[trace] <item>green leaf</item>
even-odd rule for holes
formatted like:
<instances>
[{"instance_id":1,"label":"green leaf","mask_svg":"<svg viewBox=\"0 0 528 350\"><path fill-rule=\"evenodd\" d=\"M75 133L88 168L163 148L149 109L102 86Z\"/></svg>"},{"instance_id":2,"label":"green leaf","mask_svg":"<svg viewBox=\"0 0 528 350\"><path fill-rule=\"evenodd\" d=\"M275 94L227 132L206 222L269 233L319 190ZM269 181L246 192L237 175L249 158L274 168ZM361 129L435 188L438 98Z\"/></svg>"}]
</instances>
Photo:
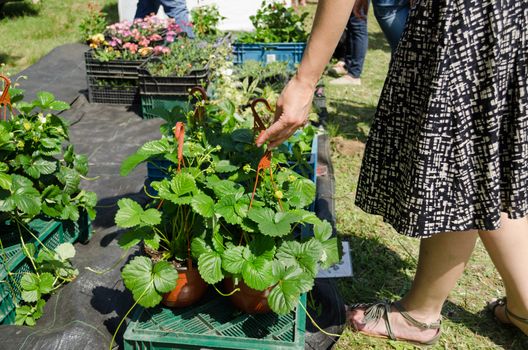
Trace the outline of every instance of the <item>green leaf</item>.
<instances>
[{"instance_id":1,"label":"green leaf","mask_svg":"<svg viewBox=\"0 0 528 350\"><path fill-rule=\"evenodd\" d=\"M60 139L54 138L44 138L40 140L40 145L46 149L51 150L58 152L60 152L60 147L61 149L62 142Z\"/></svg>"},{"instance_id":2,"label":"green leaf","mask_svg":"<svg viewBox=\"0 0 528 350\"><path fill-rule=\"evenodd\" d=\"M54 101L50 104L49 105L49 109L56 111L62 111L66 110L70 108L70 106L68 103L61 101Z\"/></svg>"},{"instance_id":3,"label":"green leaf","mask_svg":"<svg viewBox=\"0 0 528 350\"><path fill-rule=\"evenodd\" d=\"M211 252L212 250L205 241L201 238L196 237L198 238L193 238L192 242L191 243L191 251L194 258L197 259L203 254L208 253L206 252Z\"/></svg>"},{"instance_id":4,"label":"green leaf","mask_svg":"<svg viewBox=\"0 0 528 350\"><path fill-rule=\"evenodd\" d=\"M63 166L61 166L59 173L57 177L64 186L63 188L63 192L69 195L75 194L79 191L79 187L81 178L77 171L73 169Z\"/></svg>"},{"instance_id":5,"label":"green leaf","mask_svg":"<svg viewBox=\"0 0 528 350\"><path fill-rule=\"evenodd\" d=\"M318 265L317 265L322 253L322 244L314 238L302 244L296 241L285 241L279 248L276 255L277 259L282 262L286 266L297 266L308 273L314 278L318 271Z\"/></svg>"},{"instance_id":6,"label":"green leaf","mask_svg":"<svg viewBox=\"0 0 528 350\"><path fill-rule=\"evenodd\" d=\"M11 187L12 183L11 176L8 174L4 173L0 173L0 188L7 190L9 190Z\"/></svg>"},{"instance_id":7,"label":"green leaf","mask_svg":"<svg viewBox=\"0 0 528 350\"><path fill-rule=\"evenodd\" d=\"M41 203L40 194L37 190L32 187L16 187L17 185L14 181L13 186L15 190L9 199L14 203L19 210L29 215L37 215L40 211L41 207ZM13 180L18 176L14 174Z\"/></svg>"},{"instance_id":8,"label":"green leaf","mask_svg":"<svg viewBox=\"0 0 528 350\"><path fill-rule=\"evenodd\" d=\"M225 250L222 254L222 265L223 269L232 274L241 274L243 265L245 261L242 255L244 248L243 246L235 246Z\"/></svg>"},{"instance_id":9,"label":"green leaf","mask_svg":"<svg viewBox=\"0 0 528 350\"><path fill-rule=\"evenodd\" d=\"M149 158L149 156L143 154L135 153L125 159L121 165L120 170L120 175L122 176L126 176L141 163L145 161Z\"/></svg>"},{"instance_id":10,"label":"green leaf","mask_svg":"<svg viewBox=\"0 0 528 350\"><path fill-rule=\"evenodd\" d=\"M171 263L164 261L159 261L154 265L153 270L153 276L154 286L157 291L163 293L167 293L175 288L178 277L178 273Z\"/></svg>"},{"instance_id":11,"label":"green leaf","mask_svg":"<svg viewBox=\"0 0 528 350\"><path fill-rule=\"evenodd\" d=\"M279 212L275 213L271 208L252 208L249 212L248 217L257 223L261 233L273 237L281 237L290 234L292 229L291 224L299 221L300 217L294 212Z\"/></svg>"},{"instance_id":12,"label":"green leaf","mask_svg":"<svg viewBox=\"0 0 528 350\"><path fill-rule=\"evenodd\" d=\"M45 272L40 275L39 288L40 293L44 294L48 294L52 291L55 277L50 273L49 272Z\"/></svg>"},{"instance_id":13,"label":"green leaf","mask_svg":"<svg viewBox=\"0 0 528 350\"><path fill-rule=\"evenodd\" d=\"M27 319L32 317L31 316L32 312L32 308L28 305L24 305L16 308L15 324L18 325L23 325L25 324ZM30 325L31 321L27 324Z\"/></svg>"},{"instance_id":14,"label":"green leaf","mask_svg":"<svg viewBox=\"0 0 528 350\"><path fill-rule=\"evenodd\" d=\"M157 140L151 141L150 141L144 144L137 152L137 153L142 155L145 156L149 156L158 155L163 153L170 152L171 148L169 142L166 138L165 138Z\"/></svg>"},{"instance_id":15,"label":"green leaf","mask_svg":"<svg viewBox=\"0 0 528 350\"><path fill-rule=\"evenodd\" d=\"M85 176L87 175L89 169L88 164L88 159L86 155L77 154L76 156L75 154L73 165L74 165L74 169L82 175Z\"/></svg>"},{"instance_id":16,"label":"green leaf","mask_svg":"<svg viewBox=\"0 0 528 350\"><path fill-rule=\"evenodd\" d=\"M239 169L239 167L231 164L229 160L221 160L217 163L216 164L215 171L219 173L222 173L231 172Z\"/></svg>"},{"instance_id":17,"label":"green leaf","mask_svg":"<svg viewBox=\"0 0 528 350\"><path fill-rule=\"evenodd\" d=\"M200 274L205 281L209 284L213 284L217 283L223 279L224 277L222 273L222 261L221 256L218 252L214 251L209 251L211 252L206 252L200 255L198 259L198 267Z\"/></svg>"},{"instance_id":18,"label":"green leaf","mask_svg":"<svg viewBox=\"0 0 528 350\"><path fill-rule=\"evenodd\" d=\"M35 178L39 178L41 174L47 175L51 174L55 172L57 168L56 162L52 161L48 161L42 158L37 158L31 165L25 169L27 173L31 176Z\"/></svg>"},{"instance_id":19,"label":"green leaf","mask_svg":"<svg viewBox=\"0 0 528 350\"><path fill-rule=\"evenodd\" d=\"M328 221L324 220L319 222L313 226L314 237L320 241L321 242L327 241L332 235L332 227L330 223Z\"/></svg>"},{"instance_id":20,"label":"green leaf","mask_svg":"<svg viewBox=\"0 0 528 350\"><path fill-rule=\"evenodd\" d=\"M197 189L196 184L194 178L190 174L186 173L177 173L170 181L164 180L160 182L153 182L152 185L153 188L158 191L159 197L166 199L178 205L186 204L190 204L193 197L192 195Z\"/></svg>"},{"instance_id":21,"label":"green leaf","mask_svg":"<svg viewBox=\"0 0 528 350\"><path fill-rule=\"evenodd\" d=\"M61 214L61 219L66 220L70 220L75 222L78 221L80 214L79 215L79 210L76 205L72 204L68 204L64 206L64 207Z\"/></svg>"},{"instance_id":22,"label":"green leaf","mask_svg":"<svg viewBox=\"0 0 528 350\"><path fill-rule=\"evenodd\" d=\"M34 243L27 243L21 248L23 248L22 250L25 256L32 259L35 257L36 252L36 248Z\"/></svg>"},{"instance_id":23,"label":"green leaf","mask_svg":"<svg viewBox=\"0 0 528 350\"><path fill-rule=\"evenodd\" d=\"M37 302L37 304L35 306L35 310L33 314L33 318L36 320L40 318L43 314L43 309L46 303L43 299L39 299Z\"/></svg>"},{"instance_id":24,"label":"green leaf","mask_svg":"<svg viewBox=\"0 0 528 350\"><path fill-rule=\"evenodd\" d=\"M136 245L145 237L145 232L144 230L140 228L140 229L129 230L121 235L118 240L118 245L122 248L126 250L127 250Z\"/></svg>"},{"instance_id":25,"label":"green leaf","mask_svg":"<svg viewBox=\"0 0 528 350\"><path fill-rule=\"evenodd\" d=\"M211 218L214 214L214 202L212 198L204 193L200 192L191 199L191 205L194 211L200 215L206 218Z\"/></svg>"},{"instance_id":26,"label":"green leaf","mask_svg":"<svg viewBox=\"0 0 528 350\"><path fill-rule=\"evenodd\" d=\"M135 258L131 261L123 268L122 275L125 285L132 293L134 298L142 307L153 307L161 303L163 291L169 290L169 283L174 289L178 276L177 272L172 265L165 263L155 267L149 258L141 256ZM163 290L157 290L156 285L160 286Z\"/></svg>"},{"instance_id":27,"label":"green leaf","mask_svg":"<svg viewBox=\"0 0 528 350\"><path fill-rule=\"evenodd\" d=\"M275 240L271 237L259 235L256 235L254 239L249 243L249 249L254 256L257 257L261 256L269 260L273 260L276 251Z\"/></svg>"},{"instance_id":28,"label":"green leaf","mask_svg":"<svg viewBox=\"0 0 528 350\"><path fill-rule=\"evenodd\" d=\"M262 291L269 287L273 285L274 279L272 272L272 262L264 257L258 257L244 262L242 270L242 275L245 282L248 286L256 290Z\"/></svg>"},{"instance_id":29,"label":"green leaf","mask_svg":"<svg viewBox=\"0 0 528 350\"><path fill-rule=\"evenodd\" d=\"M75 255L75 247L70 243L63 243L56 247L55 249L55 253L56 251L61 260L65 260L73 258Z\"/></svg>"},{"instance_id":30,"label":"green leaf","mask_svg":"<svg viewBox=\"0 0 528 350\"><path fill-rule=\"evenodd\" d=\"M280 315L284 315L289 313L294 310L298 302L301 293L300 280L303 273L298 267L291 267L282 270L279 276L279 281L275 287L273 288L268 297L268 302L271 309L276 313Z\"/></svg>"},{"instance_id":31,"label":"green leaf","mask_svg":"<svg viewBox=\"0 0 528 350\"><path fill-rule=\"evenodd\" d=\"M54 95L48 92L42 91L37 93L37 100L33 102L35 104L45 109L49 109L51 104L55 99Z\"/></svg>"},{"instance_id":32,"label":"green leaf","mask_svg":"<svg viewBox=\"0 0 528 350\"><path fill-rule=\"evenodd\" d=\"M115 222L118 227L129 228L136 226L154 226L161 223L161 213L157 210L153 208L145 210L136 202L128 198L123 198L118 201L119 211L116 213Z\"/></svg>"},{"instance_id":33,"label":"green leaf","mask_svg":"<svg viewBox=\"0 0 528 350\"><path fill-rule=\"evenodd\" d=\"M237 200L235 195L230 194L225 196L224 196L215 204L214 209L215 213L220 216L224 218L227 223L233 224L237 224L241 223L242 219L237 212Z\"/></svg>"},{"instance_id":34,"label":"green leaf","mask_svg":"<svg viewBox=\"0 0 528 350\"><path fill-rule=\"evenodd\" d=\"M315 184L310 180L302 178L299 178L289 185L288 191L285 193L285 197L288 198L288 203L294 207L303 208L311 204L315 200L316 188Z\"/></svg>"},{"instance_id":35,"label":"green leaf","mask_svg":"<svg viewBox=\"0 0 528 350\"><path fill-rule=\"evenodd\" d=\"M335 237L322 243L322 253L320 259L322 269L327 269L336 264L340 262L342 258L342 246L340 241Z\"/></svg>"}]
</instances>

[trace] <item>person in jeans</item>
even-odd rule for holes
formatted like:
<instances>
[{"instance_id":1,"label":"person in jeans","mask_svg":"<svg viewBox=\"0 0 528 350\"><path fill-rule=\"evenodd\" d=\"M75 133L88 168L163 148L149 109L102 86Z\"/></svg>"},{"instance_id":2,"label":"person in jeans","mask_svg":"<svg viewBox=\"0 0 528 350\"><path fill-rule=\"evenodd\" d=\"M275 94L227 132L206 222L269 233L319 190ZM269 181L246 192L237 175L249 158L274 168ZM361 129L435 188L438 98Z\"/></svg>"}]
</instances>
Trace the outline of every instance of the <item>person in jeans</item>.
<instances>
[{"instance_id":1,"label":"person in jeans","mask_svg":"<svg viewBox=\"0 0 528 350\"><path fill-rule=\"evenodd\" d=\"M355 7L347 23L345 34L344 55L344 61L339 61L329 72L335 75L342 75L342 77L333 80L328 83L331 85L361 85L361 75L368 47L368 37L367 20L366 16L368 8L368 0L365 0L366 6L360 8Z\"/></svg>"},{"instance_id":2,"label":"person in jeans","mask_svg":"<svg viewBox=\"0 0 528 350\"><path fill-rule=\"evenodd\" d=\"M376 18L391 48L392 52L394 52L404 30L411 6L413 6L416 0L372 0L374 12ZM364 6L368 8L368 0L358 0L358 2L362 2Z\"/></svg>"},{"instance_id":3,"label":"person in jeans","mask_svg":"<svg viewBox=\"0 0 528 350\"><path fill-rule=\"evenodd\" d=\"M192 38L194 35L189 19L189 12L185 0L139 0L136 8L135 18L143 18L152 13L157 13L161 4L163 7L164 11L169 17L174 18L176 22L187 35Z\"/></svg>"}]
</instances>

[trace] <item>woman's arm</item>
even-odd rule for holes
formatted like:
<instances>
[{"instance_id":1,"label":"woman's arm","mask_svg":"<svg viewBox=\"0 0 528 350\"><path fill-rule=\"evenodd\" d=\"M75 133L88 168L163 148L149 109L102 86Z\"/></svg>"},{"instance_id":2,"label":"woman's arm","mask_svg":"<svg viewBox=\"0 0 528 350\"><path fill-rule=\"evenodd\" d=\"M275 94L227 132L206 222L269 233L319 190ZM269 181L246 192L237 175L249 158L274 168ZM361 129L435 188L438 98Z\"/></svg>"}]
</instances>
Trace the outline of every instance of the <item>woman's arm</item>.
<instances>
[{"instance_id":1,"label":"woman's arm","mask_svg":"<svg viewBox=\"0 0 528 350\"><path fill-rule=\"evenodd\" d=\"M316 85L332 55L343 32L356 0L319 0L311 34L303 58L296 74L290 81L282 92L278 100L275 115L276 121L257 138L257 145L260 146L269 140L269 147L276 147L286 140L300 127L306 123L311 106Z\"/></svg>"}]
</instances>

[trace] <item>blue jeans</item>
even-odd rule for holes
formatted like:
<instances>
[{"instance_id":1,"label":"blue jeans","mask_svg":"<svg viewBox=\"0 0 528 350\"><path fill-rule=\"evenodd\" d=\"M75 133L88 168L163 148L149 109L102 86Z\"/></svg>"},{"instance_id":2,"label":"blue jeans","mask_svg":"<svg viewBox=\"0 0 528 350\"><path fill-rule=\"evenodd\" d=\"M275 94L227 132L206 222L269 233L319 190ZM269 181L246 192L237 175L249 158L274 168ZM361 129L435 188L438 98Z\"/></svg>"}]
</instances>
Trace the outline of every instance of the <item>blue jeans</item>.
<instances>
[{"instance_id":1,"label":"blue jeans","mask_svg":"<svg viewBox=\"0 0 528 350\"><path fill-rule=\"evenodd\" d=\"M374 14L393 52L396 48L403 32L405 28L406 23L410 8L409 0L372 0L374 12Z\"/></svg>"},{"instance_id":2,"label":"blue jeans","mask_svg":"<svg viewBox=\"0 0 528 350\"><path fill-rule=\"evenodd\" d=\"M139 0L137 6L135 18L143 18L152 13L157 13L160 5L162 5L165 13L170 17L175 19L176 22L187 35L192 38L194 35L192 28L189 24L189 12L187 8L185 0Z\"/></svg>"},{"instance_id":3,"label":"blue jeans","mask_svg":"<svg viewBox=\"0 0 528 350\"><path fill-rule=\"evenodd\" d=\"M356 78L360 78L362 71L368 47L368 37L367 20L356 17L352 14L348 20L344 55L345 67L349 75Z\"/></svg>"}]
</instances>

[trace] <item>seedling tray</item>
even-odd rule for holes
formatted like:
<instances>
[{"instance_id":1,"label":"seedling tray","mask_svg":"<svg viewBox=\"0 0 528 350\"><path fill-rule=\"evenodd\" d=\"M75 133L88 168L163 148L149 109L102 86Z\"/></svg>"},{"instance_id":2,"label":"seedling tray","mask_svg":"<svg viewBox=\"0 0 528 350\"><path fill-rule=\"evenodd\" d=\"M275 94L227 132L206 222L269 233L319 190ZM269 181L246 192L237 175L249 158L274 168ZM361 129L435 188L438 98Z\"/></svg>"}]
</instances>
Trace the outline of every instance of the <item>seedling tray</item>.
<instances>
[{"instance_id":1,"label":"seedling tray","mask_svg":"<svg viewBox=\"0 0 528 350\"><path fill-rule=\"evenodd\" d=\"M159 57L153 57L141 65L138 70L139 74L139 86L141 95L173 96L183 96L187 97L191 88L197 86L202 86L206 87L209 81L209 70L208 68L192 70L188 75L179 77L175 76L156 76L151 74L147 68L147 64L160 61Z\"/></svg>"},{"instance_id":2,"label":"seedling tray","mask_svg":"<svg viewBox=\"0 0 528 350\"><path fill-rule=\"evenodd\" d=\"M159 350L164 349L234 349L254 350L304 349L306 320L306 313L302 307L297 307L297 310L287 315L279 316L273 313L254 315L244 314L237 310L230 302L229 298L214 295L199 305L182 309L171 309L159 307L149 309L139 308L135 311L124 335L124 350L141 349ZM299 299L302 304L306 306L306 294Z\"/></svg>"},{"instance_id":3,"label":"seedling tray","mask_svg":"<svg viewBox=\"0 0 528 350\"><path fill-rule=\"evenodd\" d=\"M253 60L267 64L275 61L288 62L289 69L294 69L296 64L299 64L302 58L306 45L303 41L302 43L255 43L249 44L235 43L233 46L233 53L235 57L234 62L236 64L241 64L248 60Z\"/></svg>"}]
</instances>

